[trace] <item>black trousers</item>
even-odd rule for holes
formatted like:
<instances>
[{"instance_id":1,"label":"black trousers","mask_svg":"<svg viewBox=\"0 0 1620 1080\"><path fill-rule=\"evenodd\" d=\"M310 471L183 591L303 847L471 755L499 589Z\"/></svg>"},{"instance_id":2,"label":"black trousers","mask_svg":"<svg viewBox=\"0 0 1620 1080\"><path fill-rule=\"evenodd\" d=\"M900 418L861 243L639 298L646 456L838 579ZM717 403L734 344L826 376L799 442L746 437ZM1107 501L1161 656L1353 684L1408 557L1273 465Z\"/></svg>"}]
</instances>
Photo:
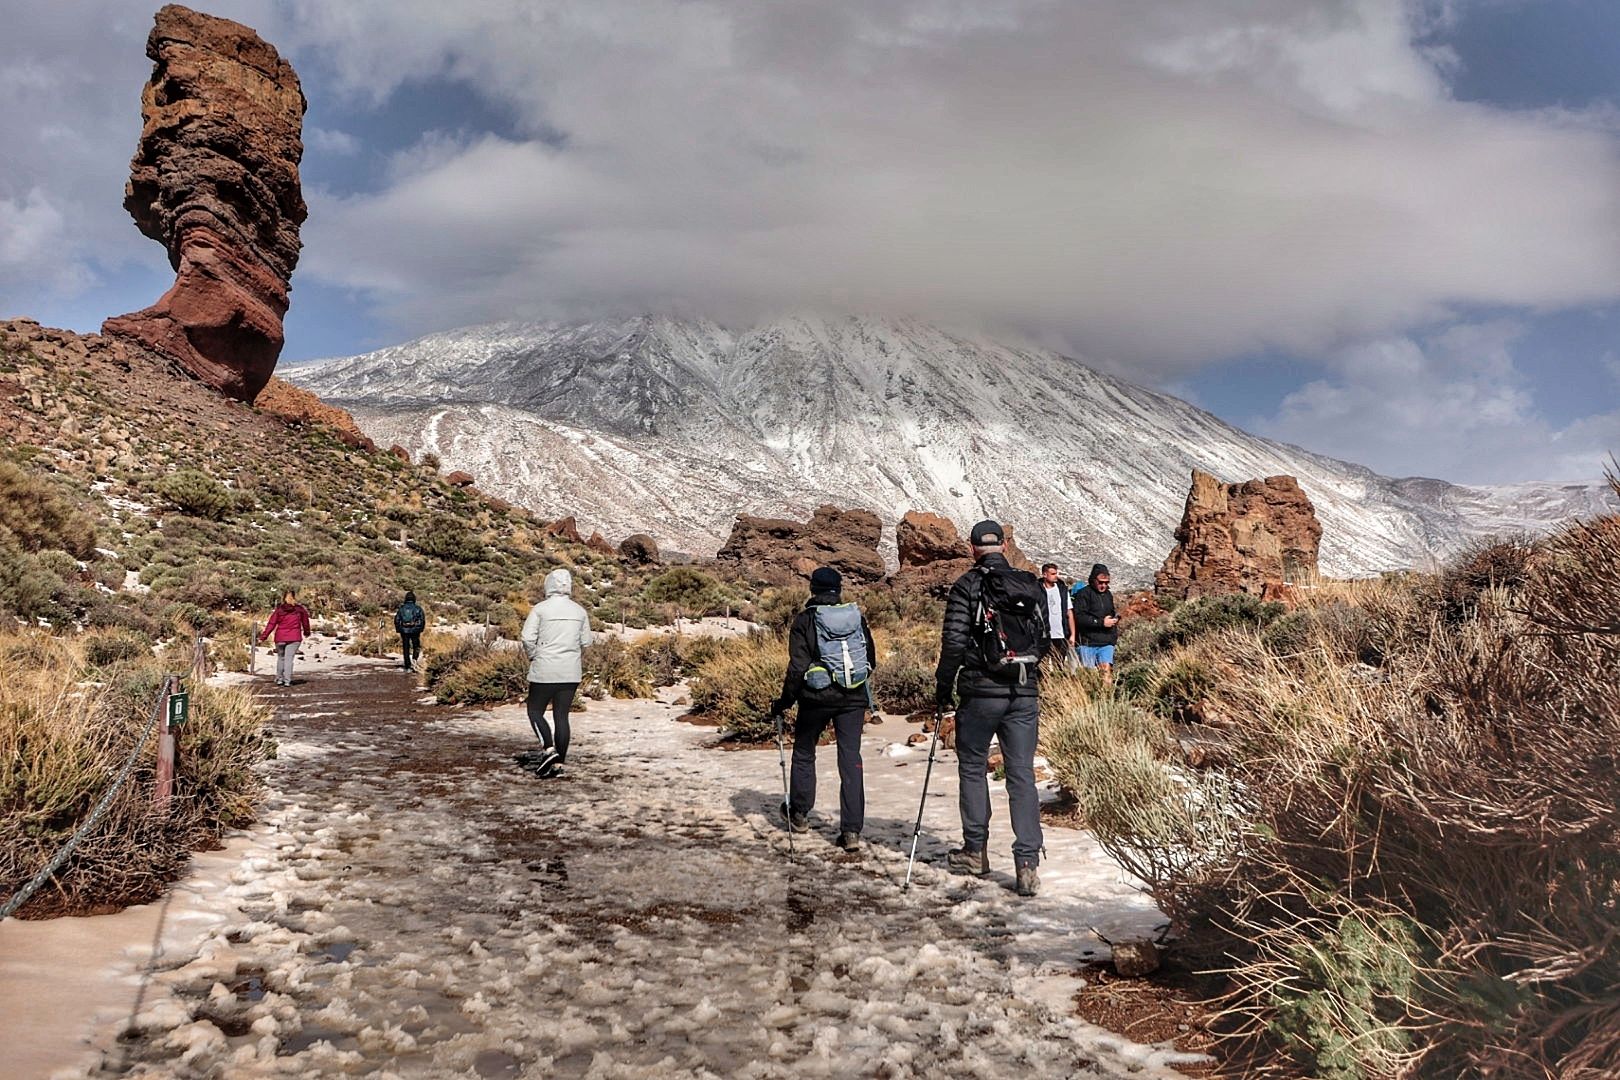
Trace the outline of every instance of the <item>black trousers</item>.
<instances>
[{"instance_id":1,"label":"black trousers","mask_svg":"<svg viewBox=\"0 0 1620 1080\"><path fill-rule=\"evenodd\" d=\"M402 650L405 670L410 670L415 659L421 656L421 630L413 632L401 632Z\"/></svg>"},{"instance_id":2,"label":"black trousers","mask_svg":"<svg viewBox=\"0 0 1620 1080\"><path fill-rule=\"evenodd\" d=\"M526 705L529 722L542 746L554 748L560 761L566 760L570 737L569 713L578 683L530 683ZM547 722L545 714L547 705L551 706L556 737Z\"/></svg>"},{"instance_id":3,"label":"black trousers","mask_svg":"<svg viewBox=\"0 0 1620 1080\"><path fill-rule=\"evenodd\" d=\"M790 810L807 815L814 806L816 789L815 752L817 743L829 722L833 725L836 740L840 787L840 831L861 833L864 823L864 774L861 758L860 741L865 722L865 706L846 708L835 711L807 709L801 705L795 722L791 774Z\"/></svg>"}]
</instances>

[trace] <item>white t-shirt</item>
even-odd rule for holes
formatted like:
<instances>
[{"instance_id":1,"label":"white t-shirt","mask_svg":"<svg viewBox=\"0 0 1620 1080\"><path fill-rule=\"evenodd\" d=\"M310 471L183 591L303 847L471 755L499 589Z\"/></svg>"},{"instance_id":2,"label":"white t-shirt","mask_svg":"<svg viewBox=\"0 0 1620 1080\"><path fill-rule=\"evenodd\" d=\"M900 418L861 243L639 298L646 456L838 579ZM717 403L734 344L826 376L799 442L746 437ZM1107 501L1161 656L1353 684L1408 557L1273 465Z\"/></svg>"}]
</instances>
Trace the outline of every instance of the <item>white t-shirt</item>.
<instances>
[{"instance_id":1,"label":"white t-shirt","mask_svg":"<svg viewBox=\"0 0 1620 1080\"><path fill-rule=\"evenodd\" d=\"M1049 637L1056 639L1066 639L1069 634L1063 618L1063 587L1061 583L1050 585L1042 584L1046 592L1049 615Z\"/></svg>"}]
</instances>

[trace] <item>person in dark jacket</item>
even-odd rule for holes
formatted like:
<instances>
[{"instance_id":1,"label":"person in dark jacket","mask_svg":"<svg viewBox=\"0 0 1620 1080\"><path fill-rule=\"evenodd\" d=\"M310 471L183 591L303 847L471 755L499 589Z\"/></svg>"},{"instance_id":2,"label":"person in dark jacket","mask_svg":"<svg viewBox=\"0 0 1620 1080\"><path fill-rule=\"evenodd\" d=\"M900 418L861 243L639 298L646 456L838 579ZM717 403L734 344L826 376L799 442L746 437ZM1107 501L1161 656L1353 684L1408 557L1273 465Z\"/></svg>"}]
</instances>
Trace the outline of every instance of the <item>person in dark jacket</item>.
<instances>
[{"instance_id":1,"label":"person in dark jacket","mask_svg":"<svg viewBox=\"0 0 1620 1080\"><path fill-rule=\"evenodd\" d=\"M1069 588L1060 578L1058 564L1048 562L1042 566L1042 585L1047 601L1048 626L1047 631L1047 648L1043 652L1057 652L1065 658L1066 666L1073 667L1072 651L1075 644L1075 626L1071 605Z\"/></svg>"},{"instance_id":2,"label":"person in dark jacket","mask_svg":"<svg viewBox=\"0 0 1620 1080\"><path fill-rule=\"evenodd\" d=\"M1110 574L1106 564L1093 564L1086 585L1075 588L1073 595L1073 611L1078 640L1077 652L1083 666L1101 669L1106 680L1110 678L1120 620L1115 610L1114 597L1110 590Z\"/></svg>"},{"instance_id":3,"label":"person in dark jacket","mask_svg":"<svg viewBox=\"0 0 1620 1080\"><path fill-rule=\"evenodd\" d=\"M425 627L425 613L417 602L413 591L406 591L403 602L396 612L394 619L395 628L402 641L403 667L405 671L413 671L413 661L421 655L420 639Z\"/></svg>"},{"instance_id":4,"label":"person in dark jacket","mask_svg":"<svg viewBox=\"0 0 1620 1080\"><path fill-rule=\"evenodd\" d=\"M811 594L804 609L795 618L788 633L789 661L781 693L772 707L772 717L782 717L791 706L799 706L793 729L793 746L789 802L784 808L789 827L796 832L806 831L816 792L815 749L821 735L830 723L835 733L840 784L840 816L838 846L849 852L858 852L864 821L864 781L860 741L871 700L869 682L849 688L827 678L818 646L817 609L841 606L841 574L832 567L818 567L810 577ZM859 616L859 632L864 641L868 672L876 669L875 646L864 616Z\"/></svg>"},{"instance_id":5,"label":"person in dark jacket","mask_svg":"<svg viewBox=\"0 0 1620 1080\"><path fill-rule=\"evenodd\" d=\"M1013 570L1004 555L1004 532L1000 524L989 519L975 525L969 536L975 567L953 583L947 598L942 630L941 653L936 672L936 696L941 713L951 708L953 689L960 702L956 715L955 746L958 760L963 846L949 852L947 862L951 869L983 876L989 873L987 845L990 810L987 774L991 738L998 740L1003 758L1010 814L1015 838L1013 846L1017 892L1032 897L1040 886L1036 871L1043 842L1033 764L1038 738L1038 669L1032 665L1018 677L988 670L973 635L987 570Z\"/></svg>"}]
</instances>

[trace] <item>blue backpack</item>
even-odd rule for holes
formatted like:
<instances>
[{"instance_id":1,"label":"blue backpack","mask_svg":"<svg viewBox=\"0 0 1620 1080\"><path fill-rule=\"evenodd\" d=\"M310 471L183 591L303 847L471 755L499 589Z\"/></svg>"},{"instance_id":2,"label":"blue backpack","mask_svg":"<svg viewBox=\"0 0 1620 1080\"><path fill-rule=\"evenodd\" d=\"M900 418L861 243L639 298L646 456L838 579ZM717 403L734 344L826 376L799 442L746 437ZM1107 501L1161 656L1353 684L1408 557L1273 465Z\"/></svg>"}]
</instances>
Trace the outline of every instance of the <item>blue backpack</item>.
<instances>
[{"instance_id":1,"label":"blue backpack","mask_svg":"<svg viewBox=\"0 0 1620 1080\"><path fill-rule=\"evenodd\" d=\"M817 662L805 673L805 683L811 690L822 690L834 685L847 689L854 689L865 685L871 674L871 659L868 653L861 612L857 604L824 605L814 608Z\"/></svg>"}]
</instances>

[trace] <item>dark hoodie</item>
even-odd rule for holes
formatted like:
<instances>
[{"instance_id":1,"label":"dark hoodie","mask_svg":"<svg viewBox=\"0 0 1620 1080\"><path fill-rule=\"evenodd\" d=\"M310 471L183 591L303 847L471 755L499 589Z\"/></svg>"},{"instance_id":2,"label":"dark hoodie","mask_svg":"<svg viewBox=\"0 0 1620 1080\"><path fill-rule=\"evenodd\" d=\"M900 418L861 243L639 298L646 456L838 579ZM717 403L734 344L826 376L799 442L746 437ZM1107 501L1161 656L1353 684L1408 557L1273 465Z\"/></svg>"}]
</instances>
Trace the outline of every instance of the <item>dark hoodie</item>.
<instances>
[{"instance_id":1,"label":"dark hoodie","mask_svg":"<svg viewBox=\"0 0 1620 1080\"><path fill-rule=\"evenodd\" d=\"M821 606L832 606L843 603L839 592L821 592L812 594L802 611L796 615L788 635L789 661L781 693L772 707L773 714L780 714L796 703L803 710L838 712L853 708L865 708L869 703L868 685L846 689L836 684L816 691L803 683L806 672L820 660L817 651L814 609ZM870 630L863 615L862 628L871 669L875 672L877 665L875 647Z\"/></svg>"},{"instance_id":2,"label":"dark hoodie","mask_svg":"<svg viewBox=\"0 0 1620 1080\"><path fill-rule=\"evenodd\" d=\"M1095 564L1088 576L1087 584L1075 590L1073 596L1073 609L1076 625L1078 643L1085 646L1096 647L1116 645L1118 637L1118 623L1109 628L1103 625L1103 618L1117 614L1112 591L1100 592L1094 587L1095 578L1109 572L1104 564Z\"/></svg>"},{"instance_id":3,"label":"dark hoodie","mask_svg":"<svg viewBox=\"0 0 1620 1080\"><path fill-rule=\"evenodd\" d=\"M1022 680L989 672L975 643L973 623L983 587L984 575L980 568L1012 569L1002 553L988 553L978 559L975 566L953 584L947 596L941 635L941 652L936 671L936 696L942 704L950 699L953 689L959 699L979 697L1037 697L1039 672L1032 664ZM1031 581L1038 582L1033 574L1027 574Z\"/></svg>"}]
</instances>

